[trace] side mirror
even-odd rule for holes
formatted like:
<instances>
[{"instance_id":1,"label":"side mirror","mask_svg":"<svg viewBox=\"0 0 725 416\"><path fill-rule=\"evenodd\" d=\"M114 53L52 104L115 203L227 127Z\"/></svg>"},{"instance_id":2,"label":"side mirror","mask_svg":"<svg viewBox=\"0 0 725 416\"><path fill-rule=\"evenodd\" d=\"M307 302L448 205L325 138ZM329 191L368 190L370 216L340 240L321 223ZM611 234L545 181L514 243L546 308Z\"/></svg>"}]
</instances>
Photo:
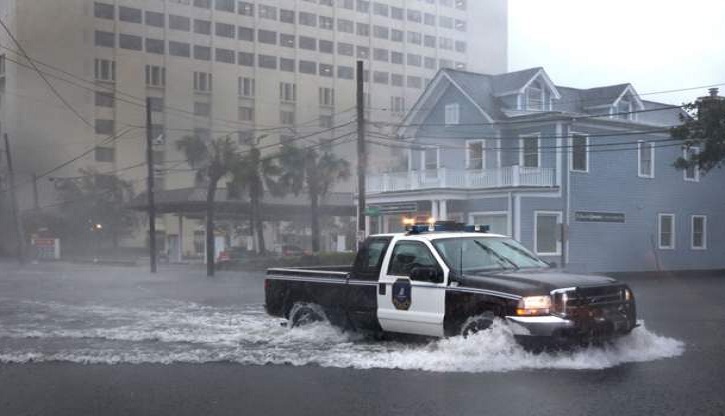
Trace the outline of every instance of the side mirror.
<instances>
[{"instance_id":1,"label":"side mirror","mask_svg":"<svg viewBox=\"0 0 725 416\"><path fill-rule=\"evenodd\" d=\"M434 283L442 283L444 279L443 273L441 269L437 267L431 266L419 266L412 269L409 277L413 280L422 281L426 281Z\"/></svg>"}]
</instances>

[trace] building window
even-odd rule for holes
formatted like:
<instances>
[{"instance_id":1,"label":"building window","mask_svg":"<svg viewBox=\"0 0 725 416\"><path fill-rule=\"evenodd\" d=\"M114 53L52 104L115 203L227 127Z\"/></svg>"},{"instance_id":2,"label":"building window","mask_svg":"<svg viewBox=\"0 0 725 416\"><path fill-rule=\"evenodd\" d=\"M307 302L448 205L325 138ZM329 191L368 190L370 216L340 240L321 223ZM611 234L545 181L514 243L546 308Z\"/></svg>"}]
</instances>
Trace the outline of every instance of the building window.
<instances>
[{"instance_id":1,"label":"building window","mask_svg":"<svg viewBox=\"0 0 725 416\"><path fill-rule=\"evenodd\" d=\"M297 97L296 84L292 83L284 82L280 82L280 100L287 102L295 102Z\"/></svg>"},{"instance_id":2,"label":"building window","mask_svg":"<svg viewBox=\"0 0 725 416\"><path fill-rule=\"evenodd\" d=\"M246 27L240 26L239 25L237 36L239 40L250 41L248 42L253 42L255 37L254 34L254 29Z\"/></svg>"},{"instance_id":3,"label":"building window","mask_svg":"<svg viewBox=\"0 0 725 416\"><path fill-rule=\"evenodd\" d=\"M95 59L95 79L100 81L115 82L116 76L115 65L115 61L103 59Z\"/></svg>"},{"instance_id":4,"label":"building window","mask_svg":"<svg viewBox=\"0 0 725 416\"><path fill-rule=\"evenodd\" d=\"M306 12L299 12L298 19L299 24L307 26L316 27L317 23L317 17L315 14Z\"/></svg>"},{"instance_id":5,"label":"building window","mask_svg":"<svg viewBox=\"0 0 725 416\"><path fill-rule=\"evenodd\" d=\"M658 217L658 245L659 249L675 249L675 214L659 214Z\"/></svg>"},{"instance_id":6,"label":"building window","mask_svg":"<svg viewBox=\"0 0 725 416\"><path fill-rule=\"evenodd\" d=\"M247 2L243 1L239 1L238 4L238 14L243 15L250 16L254 16L254 4Z\"/></svg>"},{"instance_id":7,"label":"building window","mask_svg":"<svg viewBox=\"0 0 725 416\"><path fill-rule=\"evenodd\" d=\"M312 50L314 51L317 50L317 41L315 38L304 36L300 36L298 42L299 42L299 46L301 49Z\"/></svg>"},{"instance_id":8,"label":"building window","mask_svg":"<svg viewBox=\"0 0 725 416\"><path fill-rule=\"evenodd\" d=\"M454 103L445 105L445 125L456 125L460 123L460 107L458 103Z\"/></svg>"},{"instance_id":9,"label":"building window","mask_svg":"<svg viewBox=\"0 0 725 416\"><path fill-rule=\"evenodd\" d=\"M149 53L159 54L163 55L165 52L165 42L159 39L145 38L145 44L146 52Z\"/></svg>"},{"instance_id":10,"label":"building window","mask_svg":"<svg viewBox=\"0 0 725 416\"><path fill-rule=\"evenodd\" d=\"M283 110L281 111L280 112L280 123L283 125L293 125L295 122L295 115L294 111L289 111Z\"/></svg>"},{"instance_id":11,"label":"building window","mask_svg":"<svg viewBox=\"0 0 725 416\"><path fill-rule=\"evenodd\" d=\"M467 150L466 155L466 169L480 170L485 169L486 165L485 146L485 140L473 140L466 142L466 146Z\"/></svg>"},{"instance_id":12,"label":"building window","mask_svg":"<svg viewBox=\"0 0 725 416\"><path fill-rule=\"evenodd\" d=\"M543 95L543 89L537 85L533 84L526 89L526 108L529 110L535 110L539 111L543 110L543 102L544 104Z\"/></svg>"},{"instance_id":13,"label":"building window","mask_svg":"<svg viewBox=\"0 0 725 416\"><path fill-rule=\"evenodd\" d=\"M329 107L334 106L334 89L326 87L319 87L319 105Z\"/></svg>"},{"instance_id":14,"label":"building window","mask_svg":"<svg viewBox=\"0 0 725 416\"><path fill-rule=\"evenodd\" d=\"M332 30L334 30L334 19L330 17L324 16L319 16L319 27L323 29Z\"/></svg>"},{"instance_id":15,"label":"building window","mask_svg":"<svg viewBox=\"0 0 725 416\"><path fill-rule=\"evenodd\" d=\"M691 218L691 249L696 250L703 250L707 248L707 217L703 215L693 215Z\"/></svg>"},{"instance_id":16,"label":"building window","mask_svg":"<svg viewBox=\"0 0 725 416\"><path fill-rule=\"evenodd\" d=\"M622 120L632 120L634 115L632 112L632 103L622 98L616 105L612 107L612 117Z\"/></svg>"},{"instance_id":17,"label":"building window","mask_svg":"<svg viewBox=\"0 0 725 416\"><path fill-rule=\"evenodd\" d=\"M114 129L115 125L114 120L104 119L95 119L95 134L111 135L114 133Z\"/></svg>"},{"instance_id":18,"label":"building window","mask_svg":"<svg viewBox=\"0 0 725 416\"><path fill-rule=\"evenodd\" d=\"M184 31L189 32L191 27L190 19L187 17L175 15L169 15L169 25L170 29Z\"/></svg>"},{"instance_id":19,"label":"building window","mask_svg":"<svg viewBox=\"0 0 725 416\"><path fill-rule=\"evenodd\" d=\"M102 3L98 2L94 2L94 16L97 18L101 18L113 20L115 17L115 10L113 5L111 4Z\"/></svg>"},{"instance_id":20,"label":"building window","mask_svg":"<svg viewBox=\"0 0 725 416\"><path fill-rule=\"evenodd\" d=\"M238 95L244 97L255 97L255 81L253 78L245 77L238 77Z\"/></svg>"},{"instance_id":21,"label":"building window","mask_svg":"<svg viewBox=\"0 0 725 416\"><path fill-rule=\"evenodd\" d=\"M119 34L119 47L124 49L140 51L143 50L143 38L139 36L124 34Z\"/></svg>"},{"instance_id":22,"label":"building window","mask_svg":"<svg viewBox=\"0 0 725 416\"><path fill-rule=\"evenodd\" d=\"M196 7L208 9L212 8L211 7L211 0L194 0L193 5Z\"/></svg>"},{"instance_id":23,"label":"building window","mask_svg":"<svg viewBox=\"0 0 725 416\"><path fill-rule=\"evenodd\" d=\"M236 35L236 28L234 25L216 22L215 25L215 32L216 36L224 37L234 39Z\"/></svg>"},{"instance_id":24,"label":"building window","mask_svg":"<svg viewBox=\"0 0 725 416\"><path fill-rule=\"evenodd\" d=\"M685 169L683 173L685 181L699 182L700 173L698 165L696 163L689 166ZM699 153L699 147L690 147L683 150L683 158L688 161L694 161Z\"/></svg>"},{"instance_id":25,"label":"building window","mask_svg":"<svg viewBox=\"0 0 725 416\"><path fill-rule=\"evenodd\" d=\"M264 19L277 20L277 8L272 6L263 5L259 5L259 17Z\"/></svg>"},{"instance_id":26,"label":"building window","mask_svg":"<svg viewBox=\"0 0 725 416\"><path fill-rule=\"evenodd\" d=\"M396 114L403 114L405 111L405 98L401 96L391 96L390 105L390 109L391 113Z\"/></svg>"},{"instance_id":27,"label":"building window","mask_svg":"<svg viewBox=\"0 0 725 416\"><path fill-rule=\"evenodd\" d=\"M108 147L96 147L94 153L95 161L100 162L113 162L115 158L115 149Z\"/></svg>"},{"instance_id":28,"label":"building window","mask_svg":"<svg viewBox=\"0 0 725 416\"><path fill-rule=\"evenodd\" d=\"M536 168L540 166L540 152L539 139L538 135L533 135L535 136L522 137L520 142L521 156L520 164L524 167L529 167Z\"/></svg>"},{"instance_id":29,"label":"building window","mask_svg":"<svg viewBox=\"0 0 725 416\"><path fill-rule=\"evenodd\" d=\"M259 54L258 57L258 64L260 68L275 69L277 69L277 57L271 55L267 55Z\"/></svg>"},{"instance_id":30,"label":"building window","mask_svg":"<svg viewBox=\"0 0 725 416\"><path fill-rule=\"evenodd\" d=\"M142 12L140 9L121 6L119 8L119 20L134 23L141 23L142 19Z\"/></svg>"},{"instance_id":31,"label":"building window","mask_svg":"<svg viewBox=\"0 0 725 416\"><path fill-rule=\"evenodd\" d=\"M279 64L279 69L282 71L291 72L295 72L295 66L296 68L295 60L293 59L284 58L280 57Z\"/></svg>"},{"instance_id":32,"label":"building window","mask_svg":"<svg viewBox=\"0 0 725 416\"><path fill-rule=\"evenodd\" d=\"M354 68L347 66L338 66L337 70L337 74L338 78L343 79L353 79L354 77L354 72L355 72Z\"/></svg>"},{"instance_id":33,"label":"building window","mask_svg":"<svg viewBox=\"0 0 725 416\"><path fill-rule=\"evenodd\" d=\"M212 60L211 59L211 48L206 46L194 45L193 49L194 53L194 59L208 61Z\"/></svg>"},{"instance_id":34,"label":"building window","mask_svg":"<svg viewBox=\"0 0 725 416\"><path fill-rule=\"evenodd\" d=\"M115 34L111 32L100 31L96 30L94 36L94 42L95 46L106 47L112 48L115 47Z\"/></svg>"},{"instance_id":35,"label":"building window","mask_svg":"<svg viewBox=\"0 0 725 416\"><path fill-rule=\"evenodd\" d=\"M151 11L145 11L145 24L151 26L158 27L162 28L165 27L165 14Z\"/></svg>"},{"instance_id":36,"label":"building window","mask_svg":"<svg viewBox=\"0 0 725 416\"><path fill-rule=\"evenodd\" d=\"M229 49L221 48L215 48L215 58L217 62L233 64L235 63L235 51Z\"/></svg>"},{"instance_id":37,"label":"building window","mask_svg":"<svg viewBox=\"0 0 725 416\"><path fill-rule=\"evenodd\" d=\"M562 216L561 212L555 212L535 211L535 234L534 238L536 255L555 256L561 254L561 240L560 236L561 232L561 220Z\"/></svg>"},{"instance_id":38,"label":"building window","mask_svg":"<svg viewBox=\"0 0 725 416\"><path fill-rule=\"evenodd\" d=\"M439 147L426 147L422 153L422 165L426 173L426 176L437 176L437 171L439 167Z\"/></svg>"},{"instance_id":39,"label":"building window","mask_svg":"<svg viewBox=\"0 0 725 416\"><path fill-rule=\"evenodd\" d=\"M255 64L255 55L251 53L243 52L239 52L238 55L238 65L245 66L254 66Z\"/></svg>"},{"instance_id":40,"label":"building window","mask_svg":"<svg viewBox=\"0 0 725 416\"><path fill-rule=\"evenodd\" d=\"M110 92L105 92L95 91L95 105L99 107L103 107L112 108L114 107L114 93Z\"/></svg>"},{"instance_id":41,"label":"building window","mask_svg":"<svg viewBox=\"0 0 725 416\"><path fill-rule=\"evenodd\" d=\"M215 3L215 8L220 11L235 12L235 1L233 0L216 0Z\"/></svg>"},{"instance_id":42,"label":"building window","mask_svg":"<svg viewBox=\"0 0 725 416\"><path fill-rule=\"evenodd\" d=\"M654 178L654 168L655 150L654 143L650 142L638 141L638 176L645 178Z\"/></svg>"},{"instance_id":43,"label":"building window","mask_svg":"<svg viewBox=\"0 0 725 416\"><path fill-rule=\"evenodd\" d=\"M150 65L146 65L145 69L146 81L147 86L157 87L161 87L165 86L165 68L158 66Z\"/></svg>"},{"instance_id":44,"label":"building window","mask_svg":"<svg viewBox=\"0 0 725 416\"><path fill-rule=\"evenodd\" d=\"M298 61L299 73L313 74L317 74L317 66L316 62L303 60Z\"/></svg>"},{"instance_id":45,"label":"building window","mask_svg":"<svg viewBox=\"0 0 725 416\"><path fill-rule=\"evenodd\" d=\"M356 26L357 30L356 28L357 35L366 37L370 35L370 26L369 24L361 23L357 23Z\"/></svg>"},{"instance_id":46,"label":"building window","mask_svg":"<svg viewBox=\"0 0 725 416\"><path fill-rule=\"evenodd\" d=\"M169 53L171 56L175 56L189 58L190 56L190 45L187 43L177 42L173 41L169 41Z\"/></svg>"},{"instance_id":47,"label":"building window","mask_svg":"<svg viewBox=\"0 0 725 416\"><path fill-rule=\"evenodd\" d=\"M238 109L238 118L240 121L244 121L253 122L254 120L254 108L252 107L244 106L240 106Z\"/></svg>"},{"instance_id":48,"label":"building window","mask_svg":"<svg viewBox=\"0 0 725 416\"><path fill-rule=\"evenodd\" d=\"M295 22L295 12L292 10L284 9L280 9L280 21L286 23L294 24Z\"/></svg>"},{"instance_id":49,"label":"building window","mask_svg":"<svg viewBox=\"0 0 725 416\"><path fill-rule=\"evenodd\" d=\"M204 72L198 72L194 71L193 88L194 90L200 92L212 92L212 74Z\"/></svg>"},{"instance_id":50,"label":"building window","mask_svg":"<svg viewBox=\"0 0 725 416\"><path fill-rule=\"evenodd\" d=\"M588 172L589 168L588 161L588 150L589 140L588 136L577 134L573 134L571 138L571 170L579 172Z\"/></svg>"}]
</instances>

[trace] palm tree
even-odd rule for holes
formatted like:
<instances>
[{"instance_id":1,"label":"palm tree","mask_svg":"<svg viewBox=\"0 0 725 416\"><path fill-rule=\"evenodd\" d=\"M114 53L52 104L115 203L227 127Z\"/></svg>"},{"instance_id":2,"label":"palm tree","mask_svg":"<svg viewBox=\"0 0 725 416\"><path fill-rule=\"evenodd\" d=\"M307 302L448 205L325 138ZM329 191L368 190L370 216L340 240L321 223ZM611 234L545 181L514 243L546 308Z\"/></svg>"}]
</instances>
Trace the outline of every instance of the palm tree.
<instances>
[{"instance_id":1,"label":"palm tree","mask_svg":"<svg viewBox=\"0 0 725 416\"><path fill-rule=\"evenodd\" d=\"M250 209L251 227L258 252L263 255L266 251L262 213L262 201L266 187L272 195L283 195L283 190L275 179L282 173L280 168L270 157L262 157L261 152L256 145L263 136L256 139L256 143L251 144L249 150L241 159L240 163L234 171L232 185L241 191L247 191L250 203Z\"/></svg>"},{"instance_id":2,"label":"palm tree","mask_svg":"<svg viewBox=\"0 0 725 416\"><path fill-rule=\"evenodd\" d=\"M279 181L289 190L297 196L304 188L307 192L310 203L310 223L312 234L312 250L316 252L320 251L320 237L319 204L329 192L336 181L347 179L350 175L350 166L349 162L336 156L327 147L320 152L313 148L298 148L290 144L282 146L280 157L284 172Z\"/></svg>"},{"instance_id":3,"label":"palm tree","mask_svg":"<svg viewBox=\"0 0 725 416\"><path fill-rule=\"evenodd\" d=\"M196 170L196 177L197 183L203 183L207 186L206 209L206 250L207 276L214 276L215 247L214 230L214 204L218 182L223 178L232 174L240 162L240 156L236 144L229 136L206 141L197 136L191 135L182 138L177 141L177 148L184 153L187 161L191 168Z\"/></svg>"}]
</instances>

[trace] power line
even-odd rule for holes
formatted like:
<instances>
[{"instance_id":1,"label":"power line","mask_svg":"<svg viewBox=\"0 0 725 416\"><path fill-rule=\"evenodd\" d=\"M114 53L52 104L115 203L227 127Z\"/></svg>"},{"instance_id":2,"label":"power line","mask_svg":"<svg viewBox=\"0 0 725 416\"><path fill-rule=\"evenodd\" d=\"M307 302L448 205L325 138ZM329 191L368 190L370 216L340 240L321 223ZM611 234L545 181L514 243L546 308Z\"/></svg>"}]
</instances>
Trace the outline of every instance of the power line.
<instances>
[{"instance_id":1,"label":"power line","mask_svg":"<svg viewBox=\"0 0 725 416\"><path fill-rule=\"evenodd\" d=\"M33 68L42 79L55 96L80 120L91 128L95 128L94 124L85 119L57 90L50 82L45 75L35 64L29 57L25 50L18 40L17 40L12 32L5 23L1 17L0 19L0 24L4 29L23 55L30 63Z\"/></svg>"},{"instance_id":2,"label":"power line","mask_svg":"<svg viewBox=\"0 0 725 416\"><path fill-rule=\"evenodd\" d=\"M126 93L120 90L79 77L69 72L38 60L27 57L26 58L30 63L36 62L44 66L52 69L77 80L92 85L92 87L86 86L51 73L38 70L43 74L70 84L87 90L93 92L98 92L99 87L110 93L114 93L114 100L145 108L145 98ZM205 118L212 121L216 121L231 125L243 127L249 127L245 122L234 120L229 120L218 118L200 116L191 111L165 105L161 107L167 110L193 116L196 118ZM322 116L291 126L273 126L252 129L248 131L260 131L258 132L281 130L291 128L300 128L313 127L308 125L320 120ZM11 58L6 57L6 60L24 68L30 69L34 68ZM355 106L331 114L332 116L344 114L353 110ZM128 100L116 97L115 94L128 97L133 100L138 100L138 102ZM1 44L0 47L15 53L18 52Z\"/></svg>"}]
</instances>

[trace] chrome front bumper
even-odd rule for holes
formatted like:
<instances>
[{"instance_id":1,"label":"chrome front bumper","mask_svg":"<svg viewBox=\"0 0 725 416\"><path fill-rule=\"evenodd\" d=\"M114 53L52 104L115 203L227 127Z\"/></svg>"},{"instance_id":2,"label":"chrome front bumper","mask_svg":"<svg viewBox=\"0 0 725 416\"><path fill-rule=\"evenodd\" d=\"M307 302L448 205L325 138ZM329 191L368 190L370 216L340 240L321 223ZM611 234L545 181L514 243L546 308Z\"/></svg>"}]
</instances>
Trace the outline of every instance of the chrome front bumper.
<instances>
[{"instance_id":1,"label":"chrome front bumper","mask_svg":"<svg viewBox=\"0 0 725 416\"><path fill-rule=\"evenodd\" d=\"M554 337L576 327L574 321L568 320L558 317L550 316L518 317L520 316L507 316L506 320L512 330L514 335L519 336Z\"/></svg>"}]
</instances>

